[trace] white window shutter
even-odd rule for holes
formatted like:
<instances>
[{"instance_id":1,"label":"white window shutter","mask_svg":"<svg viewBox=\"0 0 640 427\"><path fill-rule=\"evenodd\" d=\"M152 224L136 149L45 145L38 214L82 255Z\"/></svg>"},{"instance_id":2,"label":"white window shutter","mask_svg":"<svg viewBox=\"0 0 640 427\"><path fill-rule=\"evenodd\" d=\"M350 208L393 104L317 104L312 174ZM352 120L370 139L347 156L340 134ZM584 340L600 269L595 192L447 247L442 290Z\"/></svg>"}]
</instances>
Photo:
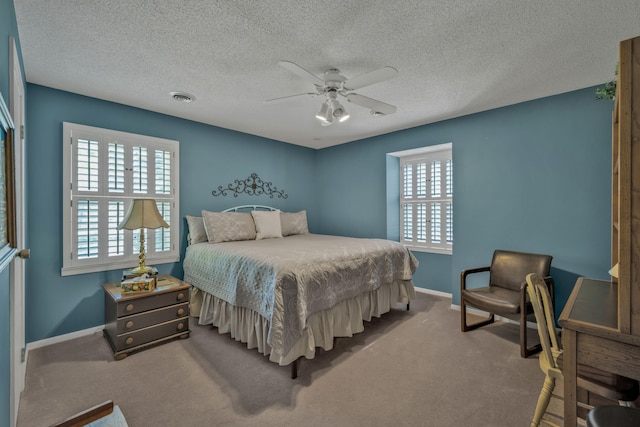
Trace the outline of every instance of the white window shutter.
<instances>
[{"instance_id":1,"label":"white window shutter","mask_svg":"<svg viewBox=\"0 0 640 427\"><path fill-rule=\"evenodd\" d=\"M140 230L117 230L133 198L151 198L155 200L159 211L169 225L170 229L145 230L146 255L148 263L179 262L179 227L178 212L179 200L178 141L161 139L90 127L69 123L63 123L63 137L65 141L64 166L64 234L63 245L64 253L62 275L131 267L138 261Z\"/></svg>"},{"instance_id":2,"label":"white window shutter","mask_svg":"<svg viewBox=\"0 0 640 427\"><path fill-rule=\"evenodd\" d=\"M453 166L451 144L444 144L443 148L430 150L424 153L400 156L401 210L401 242L410 247L431 252L451 253L453 246Z\"/></svg>"}]
</instances>

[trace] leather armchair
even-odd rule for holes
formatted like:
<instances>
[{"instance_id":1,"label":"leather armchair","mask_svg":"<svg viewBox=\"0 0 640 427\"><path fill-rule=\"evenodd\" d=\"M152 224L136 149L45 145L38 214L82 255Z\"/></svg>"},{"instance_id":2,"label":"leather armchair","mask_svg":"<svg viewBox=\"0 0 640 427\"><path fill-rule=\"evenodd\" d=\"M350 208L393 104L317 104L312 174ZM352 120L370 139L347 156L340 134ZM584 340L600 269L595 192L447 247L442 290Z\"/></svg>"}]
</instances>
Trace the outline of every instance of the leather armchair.
<instances>
[{"instance_id":1,"label":"leather armchair","mask_svg":"<svg viewBox=\"0 0 640 427\"><path fill-rule=\"evenodd\" d=\"M553 256L547 255L500 250L495 250L490 266L462 270L460 277L461 331L466 332L494 322L496 314L505 317L518 319L520 326L520 338L521 356L525 358L540 351L540 344L527 347L527 315L534 313L526 291L526 276L531 273L535 273L544 278L550 294L554 295L554 282L550 275L550 267ZM473 288L467 288L467 277L472 274L489 271L489 281L488 286ZM471 325L467 324L466 306L474 307L490 314L488 318Z\"/></svg>"}]
</instances>

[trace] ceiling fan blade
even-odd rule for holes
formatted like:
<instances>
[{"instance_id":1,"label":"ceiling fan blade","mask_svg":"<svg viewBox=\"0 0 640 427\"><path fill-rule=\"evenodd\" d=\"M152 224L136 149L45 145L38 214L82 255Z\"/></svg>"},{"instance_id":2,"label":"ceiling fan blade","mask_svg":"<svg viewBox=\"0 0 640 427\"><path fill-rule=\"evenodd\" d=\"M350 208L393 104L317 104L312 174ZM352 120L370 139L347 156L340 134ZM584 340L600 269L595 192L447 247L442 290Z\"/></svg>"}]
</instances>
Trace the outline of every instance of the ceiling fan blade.
<instances>
[{"instance_id":1,"label":"ceiling fan blade","mask_svg":"<svg viewBox=\"0 0 640 427\"><path fill-rule=\"evenodd\" d=\"M302 78L318 86L324 86L325 82L320 78L305 69L294 63L289 61L280 61L278 64L282 67L288 70Z\"/></svg>"},{"instance_id":2,"label":"ceiling fan blade","mask_svg":"<svg viewBox=\"0 0 640 427\"><path fill-rule=\"evenodd\" d=\"M348 90L354 90L386 80L390 79L396 76L398 72L395 68L387 66L374 71L369 72L352 78L347 79L343 84L343 87Z\"/></svg>"},{"instance_id":3,"label":"ceiling fan blade","mask_svg":"<svg viewBox=\"0 0 640 427\"><path fill-rule=\"evenodd\" d=\"M382 113L383 115L387 115L395 113L397 109L395 106L361 95L354 93L346 95L347 101L369 109L373 112L378 113Z\"/></svg>"},{"instance_id":4,"label":"ceiling fan blade","mask_svg":"<svg viewBox=\"0 0 640 427\"><path fill-rule=\"evenodd\" d=\"M274 98L269 99L262 101L265 103L275 102L279 102L287 100L291 98L294 98L304 96L316 96L320 94L316 93L308 92L310 93L303 93Z\"/></svg>"}]
</instances>

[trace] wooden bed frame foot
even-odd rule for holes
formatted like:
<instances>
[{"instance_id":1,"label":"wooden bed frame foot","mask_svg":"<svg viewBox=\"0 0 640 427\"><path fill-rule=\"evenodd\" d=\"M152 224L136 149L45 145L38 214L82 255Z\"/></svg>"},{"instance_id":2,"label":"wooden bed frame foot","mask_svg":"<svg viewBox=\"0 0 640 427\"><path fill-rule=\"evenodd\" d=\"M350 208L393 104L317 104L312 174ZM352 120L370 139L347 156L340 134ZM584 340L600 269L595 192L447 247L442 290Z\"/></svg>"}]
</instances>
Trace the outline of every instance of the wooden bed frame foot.
<instances>
[{"instance_id":1,"label":"wooden bed frame foot","mask_svg":"<svg viewBox=\"0 0 640 427\"><path fill-rule=\"evenodd\" d=\"M296 379L298 375L298 372L297 374L299 359L301 358L298 358L291 363L291 379Z\"/></svg>"},{"instance_id":2,"label":"wooden bed frame foot","mask_svg":"<svg viewBox=\"0 0 640 427\"><path fill-rule=\"evenodd\" d=\"M410 303L407 303L406 306L406 310L409 311L410 311Z\"/></svg>"}]
</instances>

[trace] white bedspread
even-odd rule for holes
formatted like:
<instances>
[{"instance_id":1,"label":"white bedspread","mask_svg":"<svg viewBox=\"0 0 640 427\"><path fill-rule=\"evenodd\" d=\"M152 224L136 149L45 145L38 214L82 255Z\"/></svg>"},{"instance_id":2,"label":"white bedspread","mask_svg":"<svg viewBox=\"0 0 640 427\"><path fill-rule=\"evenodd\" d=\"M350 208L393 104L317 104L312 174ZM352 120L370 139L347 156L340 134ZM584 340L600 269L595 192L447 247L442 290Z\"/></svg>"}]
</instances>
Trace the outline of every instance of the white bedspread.
<instances>
[{"instance_id":1,"label":"white bedspread","mask_svg":"<svg viewBox=\"0 0 640 427\"><path fill-rule=\"evenodd\" d=\"M214 244L200 243L188 247L183 264L186 282L235 306L253 309L271 322L267 341L274 352L284 356L302 335L307 319L311 314L334 307L337 303L365 292L378 289L381 285L396 282L410 282L418 263L409 250L399 243L382 239L363 239L311 234L272 239L228 242Z\"/></svg>"}]
</instances>

